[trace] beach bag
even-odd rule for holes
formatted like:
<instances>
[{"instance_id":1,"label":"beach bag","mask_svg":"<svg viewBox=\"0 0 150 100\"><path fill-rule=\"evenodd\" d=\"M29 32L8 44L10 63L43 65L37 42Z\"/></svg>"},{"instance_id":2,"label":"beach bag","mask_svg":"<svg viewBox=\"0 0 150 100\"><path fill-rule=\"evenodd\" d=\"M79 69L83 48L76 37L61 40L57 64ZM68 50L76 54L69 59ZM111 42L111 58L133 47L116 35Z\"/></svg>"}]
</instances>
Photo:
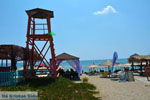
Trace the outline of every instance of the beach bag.
<instances>
[{"instance_id":1,"label":"beach bag","mask_svg":"<svg viewBox=\"0 0 150 100\"><path fill-rule=\"evenodd\" d=\"M119 78L120 80L118 81L122 82L125 82L126 80L125 74L123 73L124 74L120 74Z\"/></svg>"}]
</instances>

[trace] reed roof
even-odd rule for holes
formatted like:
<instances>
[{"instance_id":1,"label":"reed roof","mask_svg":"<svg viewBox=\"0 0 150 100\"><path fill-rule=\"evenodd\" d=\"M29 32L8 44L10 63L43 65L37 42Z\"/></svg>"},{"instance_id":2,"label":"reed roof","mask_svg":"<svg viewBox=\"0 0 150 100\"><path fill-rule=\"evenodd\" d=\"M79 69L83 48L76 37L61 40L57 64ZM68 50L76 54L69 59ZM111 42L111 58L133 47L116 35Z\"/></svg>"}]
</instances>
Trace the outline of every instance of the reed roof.
<instances>
[{"instance_id":1,"label":"reed roof","mask_svg":"<svg viewBox=\"0 0 150 100\"><path fill-rule=\"evenodd\" d=\"M86 67L88 69L94 68L98 68L100 66L93 64Z\"/></svg>"},{"instance_id":2,"label":"reed roof","mask_svg":"<svg viewBox=\"0 0 150 100\"><path fill-rule=\"evenodd\" d=\"M25 60L29 59L28 56L29 55L31 50L30 49L28 53L28 50L26 48L16 45L0 45L0 59L10 59L8 60L13 59L15 59L17 61ZM41 57L38 53L34 52L34 60L40 60L41 58Z\"/></svg>"},{"instance_id":3,"label":"reed roof","mask_svg":"<svg viewBox=\"0 0 150 100\"><path fill-rule=\"evenodd\" d=\"M28 16L31 16L35 18L42 18L40 19L47 18L53 18L54 16L53 11L43 9L39 8L34 8L36 9L26 10L26 14L27 12Z\"/></svg>"},{"instance_id":4,"label":"reed roof","mask_svg":"<svg viewBox=\"0 0 150 100\"><path fill-rule=\"evenodd\" d=\"M130 62L143 62L150 61L150 55L134 55L130 56L131 57L127 60Z\"/></svg>"},{"instance_id":5,"label":"reed roof","mask_svg":"<svg viewBox=\"0 0 150 100\"><path fill-rule=\"evenodd\" d=\"M110 60L106 60L108 61L105 61L101 64L99 65L104 66L112 66L112 61Z\"/></svg>"}]
</instances>

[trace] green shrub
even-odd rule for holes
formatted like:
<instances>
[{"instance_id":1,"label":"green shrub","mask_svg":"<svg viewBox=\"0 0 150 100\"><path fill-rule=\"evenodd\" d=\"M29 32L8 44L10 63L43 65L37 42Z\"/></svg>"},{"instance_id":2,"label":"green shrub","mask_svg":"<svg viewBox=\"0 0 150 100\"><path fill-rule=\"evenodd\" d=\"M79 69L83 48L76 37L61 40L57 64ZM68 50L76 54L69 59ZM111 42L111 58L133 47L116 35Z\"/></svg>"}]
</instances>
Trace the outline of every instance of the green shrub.
<instances>
[{"instance_id":1,"label":"green shrub","mask_svg":"<svg viewBox=\"0 0 150 100\"><path fill-rule=\"evenodd\" d=\"M32 79L25 83L17 85L17 86L4 87L0 87L0 91L32 91L38 91L39 100L99 100L101 99L93 96L93 95L99 92L95 91L96 87L94 85L87 83L75 83L65 78L61 77L55 81L52 79L48 78L44 78ZM87 82L87 79L86 80Z\"/></svg>"}]
</instances>

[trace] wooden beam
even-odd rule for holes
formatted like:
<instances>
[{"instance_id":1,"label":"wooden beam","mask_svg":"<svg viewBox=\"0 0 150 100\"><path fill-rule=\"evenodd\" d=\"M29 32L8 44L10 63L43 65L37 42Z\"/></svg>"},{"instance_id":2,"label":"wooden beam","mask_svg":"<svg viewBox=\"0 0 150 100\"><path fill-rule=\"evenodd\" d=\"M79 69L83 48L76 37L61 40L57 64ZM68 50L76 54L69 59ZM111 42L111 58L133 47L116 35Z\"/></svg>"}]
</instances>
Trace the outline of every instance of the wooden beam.
<instances>
[{"instance_id":1,"label":"wooden beam","mask_svg":"<svg viewBox=\"0 0 150 100\"><path fill-rule=\"evenodd\" d=\"M132 62L131 67L132 67L132 71L134 71L134 62Z\"/></svg>"},{"instance_id":2,"label":"wooden beam","mask_svg":"<svg viewBox=\"0 0 150 100\"><path fill-rule=\"evenodd\" d=\"M3 60L2 58L1 66L3 66Z\"/></svg>"},{"instance_id":3,"label":"wooden beam","mask_svg":"<svg viewBox=\"0 0 150 100\"><path fill-rule=\"evenodd\" d=\"M143 64L142 66L142 62L141 61L140 70L140 75L143 75L142 68Z\"/></svg>"},{"instance_id":4,"label":"wooden beam","mask_svg":"<svg viewBox=\"0 0 150 100\"><path fill-rule=\"evenodd\" d=\"M32 39L35 39L35 41L38 40L38 41L41 40L51 40L51 38L52 36L47 34L43 35L44 34L40 35L41 34L37 35L30 35L26 36Z\"/></svg>"},{"instance_id":5,"label":"wooden beam","mask_svg":"<svg viewBox=\"0 0 150 100\"><path fill-rule=\"evenodd\" d=\"M8 59L6 59L6 67L8 67Z\"/></svg>"}]
</instances>

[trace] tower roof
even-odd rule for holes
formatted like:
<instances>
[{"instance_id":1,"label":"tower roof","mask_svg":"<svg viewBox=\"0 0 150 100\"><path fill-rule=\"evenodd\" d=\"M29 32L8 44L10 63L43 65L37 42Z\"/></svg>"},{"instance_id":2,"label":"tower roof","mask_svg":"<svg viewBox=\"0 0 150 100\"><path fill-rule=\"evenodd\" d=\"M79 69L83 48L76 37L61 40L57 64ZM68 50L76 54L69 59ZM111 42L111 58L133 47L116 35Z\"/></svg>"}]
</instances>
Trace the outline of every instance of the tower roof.
<instances>
[{"instance_id":1,"label":"tower roof","mask_svg":"<svg viewBox=\"0 0 150 100\"><path fill-rule=\"evenodd\" d=\"M53 11L43 9L39 8L34 8L36 9L26 10L26 13L29 14L27 15L32 17L35 18L42 18L40 19L47 18L53 18L54 16Z\"/></svg>"}]
</instances>

